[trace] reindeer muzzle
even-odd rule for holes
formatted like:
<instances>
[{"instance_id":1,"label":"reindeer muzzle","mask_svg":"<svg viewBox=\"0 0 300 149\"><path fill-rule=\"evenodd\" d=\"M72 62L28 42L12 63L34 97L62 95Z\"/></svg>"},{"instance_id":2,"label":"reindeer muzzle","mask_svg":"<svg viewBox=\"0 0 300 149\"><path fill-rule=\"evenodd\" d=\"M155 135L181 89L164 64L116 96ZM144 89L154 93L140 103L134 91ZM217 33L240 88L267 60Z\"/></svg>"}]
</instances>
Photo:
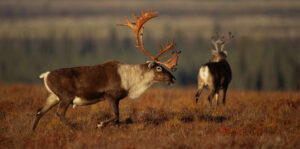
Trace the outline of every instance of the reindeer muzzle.
<instances>
[{"instance_id":1,"label":"reindeer muzzle","mask_svg":"<svg viewBox=\"0 0 300 149\"><path fill-rule=\"evenodd\" d=\"M176 79L177 78L173 77L169 80L168 85L170 85L171 86L175 84L176 80Z\"/></svg>"}]
</instances>

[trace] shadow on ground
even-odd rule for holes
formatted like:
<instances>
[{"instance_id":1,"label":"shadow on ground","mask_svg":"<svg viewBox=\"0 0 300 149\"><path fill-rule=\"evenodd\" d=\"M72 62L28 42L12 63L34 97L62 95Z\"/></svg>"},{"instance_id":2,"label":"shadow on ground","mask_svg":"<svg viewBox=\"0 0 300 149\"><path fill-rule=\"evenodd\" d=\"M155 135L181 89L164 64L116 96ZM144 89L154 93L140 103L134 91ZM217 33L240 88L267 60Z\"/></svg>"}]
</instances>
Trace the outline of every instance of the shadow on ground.
<instances>
[{"instance_id":1,"label":"shadow on ground","mask_svg":"<svg viewBox=\"0 0 300 149\"><path fill-rule=\"evenodd\" d=\"M128 117L124 120L120 121L120 125L126 125L131 124L144 123L147 125L160 125L166 122L168 122L176 120L177 122L188 123L194 122L197 121L205 121L210 122L221 123L225 121L230 120L230 117L226 116L215 116L210 113L190 112L191 111L175 112L165 112L157 110L151 110L141 114L138 116L132 116ZM101 121L102 121L111 117L111 115L107 114L105 114L96 120Z\"/></svg>"}]
</instances>

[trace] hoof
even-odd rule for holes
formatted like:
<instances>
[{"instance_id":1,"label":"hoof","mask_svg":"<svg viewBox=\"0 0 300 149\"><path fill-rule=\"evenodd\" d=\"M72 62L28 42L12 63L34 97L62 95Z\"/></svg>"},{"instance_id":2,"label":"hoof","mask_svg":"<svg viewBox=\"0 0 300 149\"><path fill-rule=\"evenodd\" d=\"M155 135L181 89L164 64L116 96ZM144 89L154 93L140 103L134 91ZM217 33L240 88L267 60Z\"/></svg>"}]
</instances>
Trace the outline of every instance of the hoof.
<instances>
[{"instance_id":1,"label":"hoof","mask_svg":"<svg viewBox=\"0 0 300 149\"><path fill-rule=\"evenodd\" d=\"M104 122L101 122L97 124L97 128L101 128L104 127Z\"/></svg>"}]
</instances>

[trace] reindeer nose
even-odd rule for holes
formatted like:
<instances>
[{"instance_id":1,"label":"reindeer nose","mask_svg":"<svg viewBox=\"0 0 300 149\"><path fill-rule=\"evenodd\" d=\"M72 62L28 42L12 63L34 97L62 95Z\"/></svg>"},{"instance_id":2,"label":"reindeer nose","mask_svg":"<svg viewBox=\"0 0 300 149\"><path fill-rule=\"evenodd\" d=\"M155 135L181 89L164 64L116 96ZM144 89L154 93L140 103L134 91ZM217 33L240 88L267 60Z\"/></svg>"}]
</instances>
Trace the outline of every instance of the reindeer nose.
<instances>
[{"instance_id":1,"label":"reindeer nose","mask_svg":"<svg viewBox=\"0 0 300 149\"><path fill-rule=\"evenodd\" d=\"M177 79L173 77L169 80L168 85L173 86L171 85L175 84L176 80Z\"/></svg>"},{"instance_id":2,"label":"reindeer nose","mask_svg":"<svg viewBox=\"0 0 300 149\"><path fill-rule=\"evenodd\" d=\"M176 78L174 76L171 81L173 84L176 82Z\"/></svg>"}]
</instances>

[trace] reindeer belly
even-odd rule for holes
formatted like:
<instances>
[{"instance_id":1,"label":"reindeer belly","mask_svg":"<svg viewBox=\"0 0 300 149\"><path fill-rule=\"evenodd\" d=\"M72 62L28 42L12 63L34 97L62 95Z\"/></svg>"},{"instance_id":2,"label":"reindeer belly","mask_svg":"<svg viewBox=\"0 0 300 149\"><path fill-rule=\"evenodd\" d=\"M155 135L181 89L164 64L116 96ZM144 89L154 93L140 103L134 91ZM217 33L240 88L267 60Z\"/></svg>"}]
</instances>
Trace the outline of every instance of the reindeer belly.
<instances>
[{"instance_id":1,"label":"reindeer belly","mask_svg":"<svg viewBox=\"0 0 300 149\"><path fill-rule=\"evenodd\" d=\"M91 99L86 99L79 97L76 96L73 100L72 103L73 104L73 108L77 107L75 106L80 106L93 104L98 102L103 98Z\"/></svg>"}]
</instances>

